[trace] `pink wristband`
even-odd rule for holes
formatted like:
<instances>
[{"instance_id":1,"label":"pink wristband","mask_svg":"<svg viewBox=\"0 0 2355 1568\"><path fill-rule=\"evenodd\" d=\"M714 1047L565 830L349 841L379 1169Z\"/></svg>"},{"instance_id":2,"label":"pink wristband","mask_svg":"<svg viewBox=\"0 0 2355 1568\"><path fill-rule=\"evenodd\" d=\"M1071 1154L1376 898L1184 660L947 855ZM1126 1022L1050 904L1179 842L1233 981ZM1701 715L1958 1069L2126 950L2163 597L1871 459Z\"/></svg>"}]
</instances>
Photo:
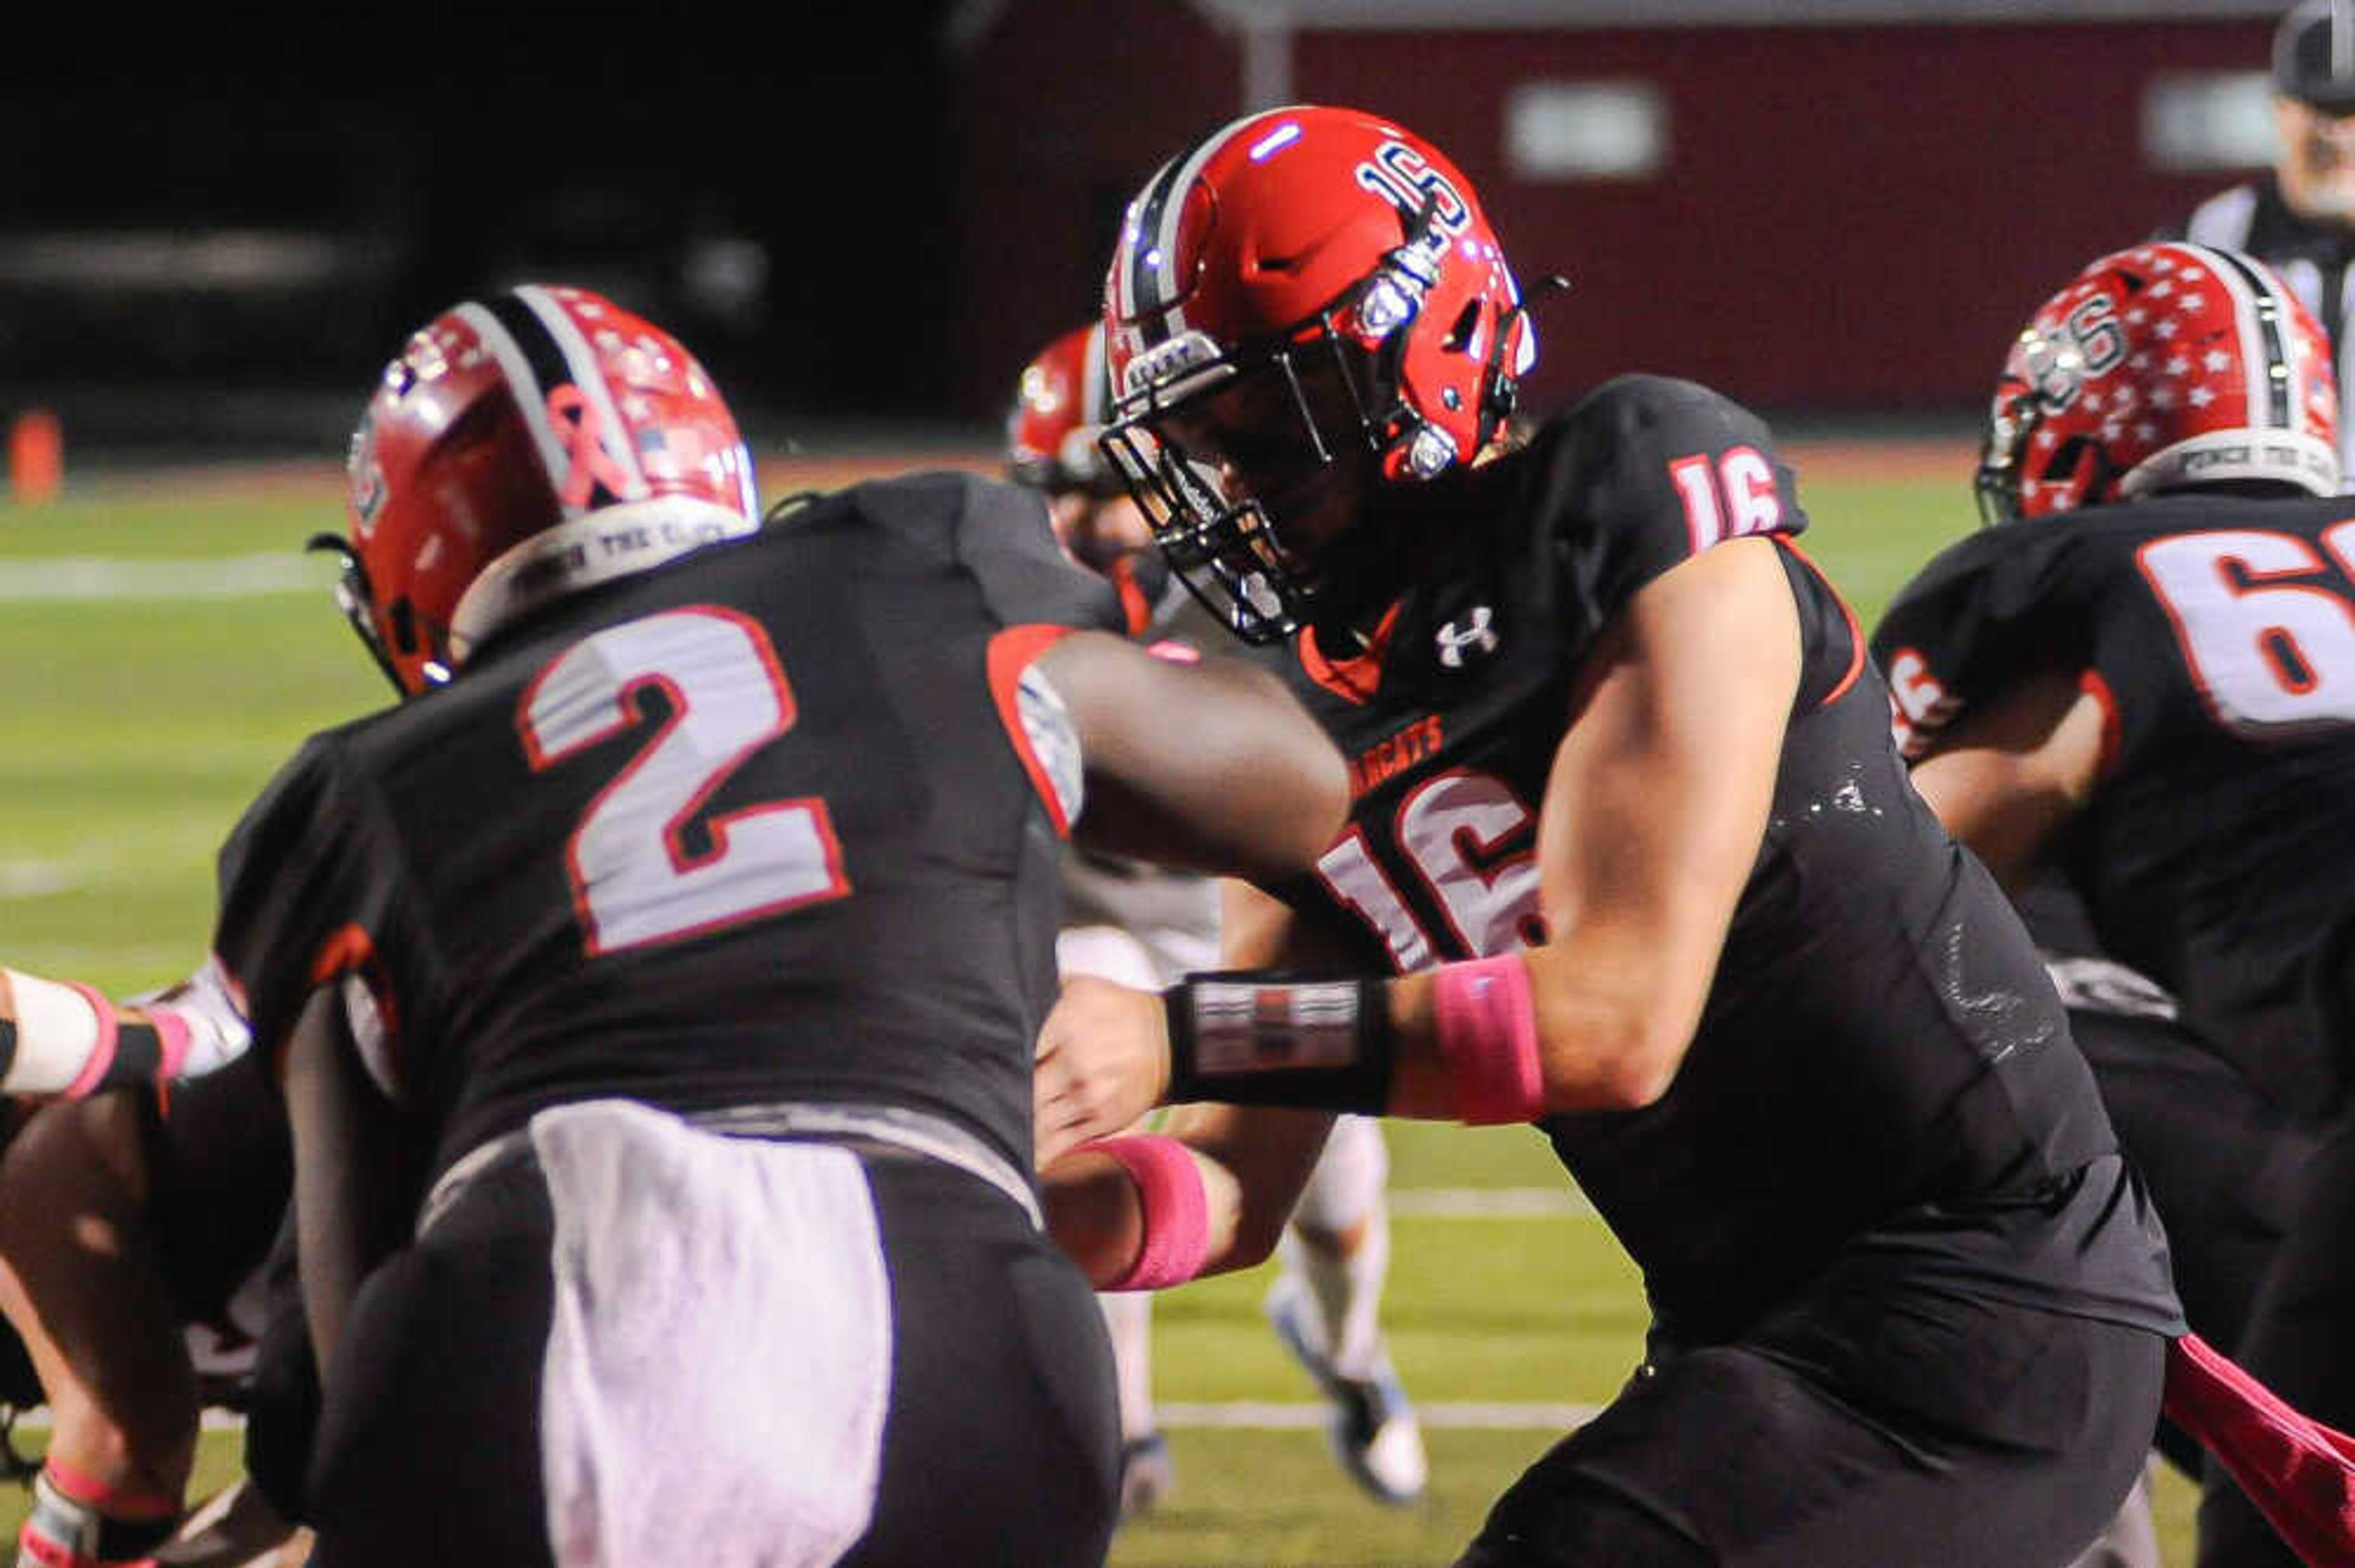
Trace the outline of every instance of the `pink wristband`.
<instances>
[{"instance_id":1,"label":"pink wristband","mask_svg":"<svg viewBox=\"0 0 2355 1568\"><path fill-rule=\"evenodd\" d=\"M51 1458L45 1458L42 1467L61 1494L72 1501L111 1512L130 1515L165 1515L177 1518L179 1503L161 1493L111 1486Z\"/></svg>"},{"instance_id":2,"label":"pink wristband","mask_svg":"<svg viewBox=\"0 0 2355 1568\"><path fill-rule=\"evenodd\" d=\"M1118 1277L1098 1287L1108 1292L1157 1289L1188 1281L1199 1274L1208 1252L1208 1203L1200 1171L1187 1146L1164 1135L1130 1135L1086 1142L1080 1149L1103 1154L1119 1163L1139 1191L1143 1239L1137 1256Z\"/></svg>"},{"instance_id":3,"label":"pink wristband","mask_svg":"<svg viewBox=\"0 0 2355 1568\"><path fill-rule=\"evenodd\" d=\"M65 984L83 997L97 1016L97 1040L82 1068L63 1093L69 1100L87 1095L99 1084L113 1063L119 1038L118 1013L112 1002L91 986L69 980Z\"/></svg>"},{"instance_id":4,"label":"pink wristband","mask_svg":"<svg viewBox=\"0 0 2355 1568\"><path fill-rule=\"evenodd\" d=\"M160 1059L157 1073L158 1081L168 1081L177 1076L188 1055L191 1045L191 1033L187 1022L177 1009L167 1005L157 1005L147 1008L148 1017L158 1036Z\"/></svg>"},{"instance_id":5,"label":"pink wristband","mask_svg":"<svg viewBox=\"0 0 2355 1568\"><path fill-rule=\"evenodd\" d=\"M1468 1125L1529 1123L1543 1113L1543 1092L1532 994L1526 966L1518 956L1507 955L1445 965L1433 972L1438 1047L1456 1092L1459 1118Z\"/></svg>"}]
</instances>

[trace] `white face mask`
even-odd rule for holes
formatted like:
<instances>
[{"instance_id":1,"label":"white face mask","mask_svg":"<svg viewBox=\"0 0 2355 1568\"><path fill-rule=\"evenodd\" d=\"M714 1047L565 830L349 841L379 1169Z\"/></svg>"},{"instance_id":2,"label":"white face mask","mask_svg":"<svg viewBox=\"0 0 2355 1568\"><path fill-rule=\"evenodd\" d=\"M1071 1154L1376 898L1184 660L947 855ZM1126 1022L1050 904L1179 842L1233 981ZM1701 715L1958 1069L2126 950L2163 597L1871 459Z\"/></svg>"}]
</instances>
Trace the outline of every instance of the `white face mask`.
<instances>
[{"instance_id":1,"label":"white face mask","mask_svg":"<svg viewBox=\"0 0 2355 1568\"><path fill-rule=\"evenodd\" d=\"M2302 216L2333 221L2355 220L2355 114L2330 115L2292 100L2277 101L2277 122L2284 147L2278 173L2285 200Z\"/></svg>"}]
</instances>

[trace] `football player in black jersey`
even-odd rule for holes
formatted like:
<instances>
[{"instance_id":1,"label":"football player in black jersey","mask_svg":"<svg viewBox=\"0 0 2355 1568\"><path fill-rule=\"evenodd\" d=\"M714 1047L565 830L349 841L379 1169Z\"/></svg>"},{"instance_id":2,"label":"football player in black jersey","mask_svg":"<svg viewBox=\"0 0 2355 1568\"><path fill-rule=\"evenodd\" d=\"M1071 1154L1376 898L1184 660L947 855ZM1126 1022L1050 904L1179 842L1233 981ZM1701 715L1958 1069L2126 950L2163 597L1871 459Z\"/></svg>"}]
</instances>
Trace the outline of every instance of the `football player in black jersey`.
<instances>
[{"instance_id":1,"label":"football player in black jersey","mask_svg":"<svg viewBox=\"0 0 2355 1568\"><path fill-rule=\"evenodd\" d=\"M1184 1234L1188 1262L1223 1269L1263 1256L1315 1145L1315 1124L1267 1105L1535 1125L1642 1268L1655 1320L1645 1362L1617 1399L1505 1493L1464 1564L2062 1565L2104 1527L2142 1468L2179 1317L2159 1229L2124 1159L2035 950L2000 891L1913 795L1887 733L1887 699L1843 602L1790 542L1805 518L1765 425L1708 388L1653 376L1619 377L1496 453L1534 338L1495 232L1452 161L1395 122L1342 108L1295 105L1230 123L1163 166L1131 206L1106 285L1118 420L1107 436L1173 565L1307 702L1352 764L1351 823L1306 877L1262 881L1226 907L1227 975L1196 976L1159 997L1074 981L1042 1036L1038 1113L1057 1221L1097 1271ZM1157 1099L1204 1103L1173 1123L1212 1178L1189 1193L1137 1191L1099 1155L1068 1147Z\"/></svg>"},{"instance_id":2,"label":"football player in black jersey","mask_svg":"<svg viewBox=\"0 0 2355 1568\"><path fill-rule=\"evenodd\" d=\"M2355 812L2345 803L2355 774L2355 508L2339 499L2338 396L2325 335L2279 276L2247 254L2181 243L2140 246L2097 259L2043 305L2012 346L1995 399L1977 483L1988 527L1944 551L1897 596L1873 639L1917 785L1955 833L2010 884L2056 879L2082 901L2101 947L2167 987L2188 1030L2168 1061L2209 1085L2170 1128L2122 1104L2121 1128L2199 1170L2166 1175L2162 1210L2235 1206L2204 1194L2256 1158L2243 1115L2295 1123L2280 1151L2296 1159L2287 1235L2268 1255L2236 1351L2251 1371L2310 1414L2342 1428L2355 1422L2355 1366L2343 1332L2355 1308L2355 1125L2349 1120L2348 937L2355 926ZM2230 1480L2216 1478L2201 1504L2201 1563L2235 1567L2295 1562Z\"/></svg>"},{"instance_id":3,"label":"football player in black jersey","mask_svg":"<svg viewBox=\"0 0 2355 1568\"><path fill-rule=\"evenodd\" d=\"M1057 862L1064 836L1207 869L1276 877L1309 863L1342 817L1344 764L1277 681L1234 660L1168 662L1125 639L1110 590L1059 554L1035 496L948 472L852 486L759 521L751 463L719 392L669 335L587 291L532 285L444 312L389 366L352 444L344 606L406 700L313 739L255 802L223 850L217 951L266 1061L281 1063L293 1134L303 1292L325 1400L306 1494L321 1563L730 1562L1097 1563L1113 1528L1116 1445L1109 1357L1086 1282L1039 1230L1027 1110L1033 1037L1052 995ZM1116 1149L1149 1174L1186 1156L1143 1137Z\"/></svg>"}]
</instances>

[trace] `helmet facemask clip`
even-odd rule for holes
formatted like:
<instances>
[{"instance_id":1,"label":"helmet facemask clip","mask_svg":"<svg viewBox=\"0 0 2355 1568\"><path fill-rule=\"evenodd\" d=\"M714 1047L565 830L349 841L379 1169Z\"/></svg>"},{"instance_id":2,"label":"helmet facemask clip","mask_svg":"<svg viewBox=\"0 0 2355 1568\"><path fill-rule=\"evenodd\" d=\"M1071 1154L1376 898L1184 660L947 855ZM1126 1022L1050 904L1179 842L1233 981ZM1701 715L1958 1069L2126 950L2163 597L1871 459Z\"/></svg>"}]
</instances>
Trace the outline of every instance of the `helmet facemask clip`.
<instances>
[{"instance_id":1,"label":"helmet facemask clip","mask_svg":"<svg viewBox=\"0 0 2355 1568\"><path fill-rule=\"evenodd\" d=\"M363 561L348 539L340 534L324 531L312 536L304 544L305 552L331 553L338 558L341 570L334 589L336 603L372 658L400 697L410 695L374 619L374 598Z\"/></svg>"}]
</instances>

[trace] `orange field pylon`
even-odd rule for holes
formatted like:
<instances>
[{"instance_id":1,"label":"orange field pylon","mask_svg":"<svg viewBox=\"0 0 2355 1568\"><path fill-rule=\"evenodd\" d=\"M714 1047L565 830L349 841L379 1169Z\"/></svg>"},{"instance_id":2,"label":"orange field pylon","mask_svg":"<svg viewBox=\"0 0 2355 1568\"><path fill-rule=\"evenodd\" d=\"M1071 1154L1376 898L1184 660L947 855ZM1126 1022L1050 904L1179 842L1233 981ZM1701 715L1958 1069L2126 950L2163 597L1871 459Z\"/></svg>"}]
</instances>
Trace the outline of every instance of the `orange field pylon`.
<instances>
[{"instance_id":1,"label":"orange field pylon","mask_svg":"<svg viewBox=\"0 0 2355 1568\"><path fill-rule=\"evenodd\" d=\"M61 486L63 473L62 436L60 423L53 410L37 408L19 412L10 426L8 444L8 475L12 494L20 503L37 504L52 498Z\"/></svg>"}]
</instances>

